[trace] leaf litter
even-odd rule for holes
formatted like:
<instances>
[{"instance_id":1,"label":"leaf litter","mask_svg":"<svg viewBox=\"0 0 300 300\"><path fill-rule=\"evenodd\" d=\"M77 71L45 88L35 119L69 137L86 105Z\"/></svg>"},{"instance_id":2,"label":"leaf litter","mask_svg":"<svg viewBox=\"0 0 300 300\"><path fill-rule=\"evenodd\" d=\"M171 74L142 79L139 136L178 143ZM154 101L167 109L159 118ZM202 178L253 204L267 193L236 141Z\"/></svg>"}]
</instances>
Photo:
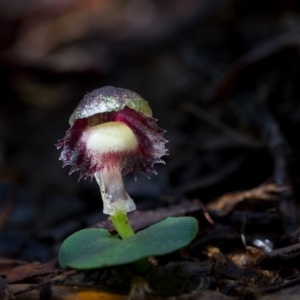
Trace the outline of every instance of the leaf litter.
<instances>
[{"instance_id":1,"label":"leaf litter","mask_svg":"<svg viewBox=\"0 0 300 300\"><path fill-rule=\"evenodd\" d=\"M1 23L6 34L1 37L0 70L3 86L0 116L0 255L0 299L35 299L136 299L295 299L300 295L299 244L299 131L300 127L299 82L300 59L299 52L299 4L294 1L208 1L178 0L165 4L154 1L90 1L72 0L67 3L34 1L26 7L14 1L7 2L0 13ZM198 219L200 230L191 245L171 254L149 258L152 266L147 276L142 276L130 265L83 272L60 269L56 262L57 253L63 239L74 231L89 227L112 229L110 221L103 218L96 188L89 180L77 186L61 169L53 145L66 129L68 116L79 95L108 83L137 91L150 102L162 127L167 129L170 151L167 163L150 182L139 177L135 186L126 181L141 210L128 215L136 232L170 216L192 216Z\"/></svg>"}]
</instances>

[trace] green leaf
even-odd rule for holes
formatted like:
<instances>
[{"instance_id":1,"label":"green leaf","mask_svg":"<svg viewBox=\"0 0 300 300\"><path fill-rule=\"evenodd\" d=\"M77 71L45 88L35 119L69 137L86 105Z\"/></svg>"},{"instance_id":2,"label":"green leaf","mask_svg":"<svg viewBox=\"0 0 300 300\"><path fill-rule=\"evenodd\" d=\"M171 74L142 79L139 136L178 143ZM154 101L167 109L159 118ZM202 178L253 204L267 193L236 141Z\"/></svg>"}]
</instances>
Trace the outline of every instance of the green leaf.
<instances>
[{"instance_id":1,"label":"green leaf","mask_svg":"<svg viewBox=\"0 0 300 300\"><path fill-rule=\"evenodd\" d=\"M146 257L162 255L172 252L187 245L193 240L197 233L198 229L198 225L197 220L191 217L184 217L172 218L170 217L162 221L139 232L130 238L123 240L111 235L107 230L94 228L81 230L73 234L64 241L61 247L58 258L59 264L64 268L72 268L81 270L105 267L131 263Z\"/></svg>"}]
</instances>

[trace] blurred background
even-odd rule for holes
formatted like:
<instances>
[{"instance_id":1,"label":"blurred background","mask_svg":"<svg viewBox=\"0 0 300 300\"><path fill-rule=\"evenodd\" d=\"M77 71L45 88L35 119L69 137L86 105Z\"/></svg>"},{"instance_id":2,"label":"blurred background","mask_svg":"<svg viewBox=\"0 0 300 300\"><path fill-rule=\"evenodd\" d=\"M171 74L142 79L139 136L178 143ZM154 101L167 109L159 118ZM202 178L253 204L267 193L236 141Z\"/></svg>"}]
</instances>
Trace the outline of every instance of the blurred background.
<instances>
[{"instance_id":1,"label":"blurred background","mask_svg":"<svg viewBox=\"0 0 300 300\"><path fill-rule=\"evenodd\" d=\"M0 199L0 252L2 256L43 262L55 257L57 246L67 235L81 228L91 226L107 218L102 212L102 203L96 182L88 180L78 182L78 172L68 176L68 167L62 169L55 143L64 136L69 127L68 118L85 93L106 85L131 89L148 101L160 126L167 130L169 156L165 158L167 164L157 166L158 175L153 175L150 180L140 175L136 183L131 176L126 176L126 187L140 210L153 209L197 198L205 204L227 192L253 188L269 180L274 180L278 186L292 185L291 203L299 196L299 188L300 70L300 2L295 0L258 1L254 0L72 0L12 0L0 2ZM296 226L296 214L291 225Z\"/></svg>"}]
</instances>

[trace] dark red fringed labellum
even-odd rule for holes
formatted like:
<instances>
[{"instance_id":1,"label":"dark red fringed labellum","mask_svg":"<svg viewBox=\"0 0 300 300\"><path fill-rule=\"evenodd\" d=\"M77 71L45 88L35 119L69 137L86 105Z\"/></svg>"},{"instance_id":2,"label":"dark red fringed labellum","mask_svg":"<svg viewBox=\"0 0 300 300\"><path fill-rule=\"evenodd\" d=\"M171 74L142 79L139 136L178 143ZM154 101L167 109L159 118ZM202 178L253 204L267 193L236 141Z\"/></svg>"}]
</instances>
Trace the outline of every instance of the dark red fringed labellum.
<instances>
[{"instance_id":1,"label":"dark red fringed labellum","mask_svg":"<svg viewBox=\"0 0 300 300\"><path fill-rule=\"evenodd\" d=\"M84 98L75 110L70 120L71 126L64 138L58 141L57 148L63 147L60 158L63 162L63 166L67 165L71 165L70 173L80 170L80 178L92 177L105 168L109 169L114 168L119 169L124 175L132 171L136 174L140 172L145 174L149 171L155 172L152 164L165 162L160 157L167 154L167 150L165 147L166 140L162 137L165 131L158 126L155 119L151 117L151 110L147 102L135 93L124 89L110 87L106 87L94 91L84 97ZM104 152L100 152L94 151L88 147L85 133L91 128L107 122L119 122L126 125L133 133L137 142L137 146L132 149L114 149ZM108 106L108 111L104 111L105 104ZM105 138L103 142L103 147L105 147ZM129 96L133 96L132 102ZM88 117L79 118L83 115ZM121 107L122 109L116 110Z\"/></svg>"}]
</instances>

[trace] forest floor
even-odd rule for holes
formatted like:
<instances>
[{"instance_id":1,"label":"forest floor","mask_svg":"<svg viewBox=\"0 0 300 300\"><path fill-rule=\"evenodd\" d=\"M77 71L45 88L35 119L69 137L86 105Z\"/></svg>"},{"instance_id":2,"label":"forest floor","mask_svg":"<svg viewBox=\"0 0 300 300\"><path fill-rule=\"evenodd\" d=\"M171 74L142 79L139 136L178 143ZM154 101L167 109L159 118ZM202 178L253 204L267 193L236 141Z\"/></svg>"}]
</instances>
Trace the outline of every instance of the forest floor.
<instances>
[{"instance_id":1,"label":"forest floor","mask_svg":"<svg viewBox=\"0 0 300 300\"><path fill-rule=\"evenodd\" d=\"M0 128L0 299L84 300L111 299L296 299L300 298L300 232L299 227L300 164L300 1L177 0L162 2L153 0L47 1L35 0L25 5L18 1L7 1L0 4L0 75L1 81ZM90 227L106 228L114 233L110 220L103 214L101 197L95 181L85 180L78 181L78 173L68 177L68 168L62 169L55 143L65 135L70 114L86 92L108 85L134 90L148 101L160 126L165 129L169 155L164 158L167 164L156 166L157 174L149 180L140 174L136 182L130 174L124 178L127 191L136 202L137 211L128 214L135 232L146 228L170 216L192 216L199 222L199 231L195 239L185 248L167 255L151 258L151 270L146 274L139 274L131 264L87 271L65 270L58 265L57 256L62 241L75 231Z\"/></svg>"}]
</instances>

